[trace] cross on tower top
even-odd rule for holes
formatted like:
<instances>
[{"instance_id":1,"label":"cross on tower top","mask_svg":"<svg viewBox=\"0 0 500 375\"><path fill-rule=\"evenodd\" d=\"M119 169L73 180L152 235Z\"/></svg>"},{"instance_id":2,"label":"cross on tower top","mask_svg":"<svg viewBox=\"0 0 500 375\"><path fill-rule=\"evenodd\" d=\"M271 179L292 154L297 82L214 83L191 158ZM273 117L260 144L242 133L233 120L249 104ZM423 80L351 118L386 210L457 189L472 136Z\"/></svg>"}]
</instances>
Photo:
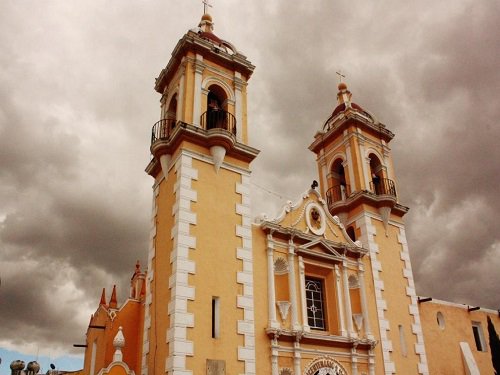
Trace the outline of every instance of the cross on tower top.
<instances>
[{"instance_id":1,"label":"cross on tower top","mask_svg":"<svg viewBox=\"0 0 500 375\"><path fill-rule=\"evenodd\" d=\"M343 78L347 77L343 74L342 75L342 71L340 70L335 73L339 76L339 83L343 82L342 81L342 77Z\"/></svg>"},{"instance_id":2,"label":"cross on tower top","mask_svg":"<svg viewBox=\"0 0 500 375\"><path fill-rule=\"evenodd\" d=\"M204 14L208 13L207 12L207 7L212 7L212 6L209 2L209 0L202 0L202 2L204 5Z\"/></svg>"}]
</instances>

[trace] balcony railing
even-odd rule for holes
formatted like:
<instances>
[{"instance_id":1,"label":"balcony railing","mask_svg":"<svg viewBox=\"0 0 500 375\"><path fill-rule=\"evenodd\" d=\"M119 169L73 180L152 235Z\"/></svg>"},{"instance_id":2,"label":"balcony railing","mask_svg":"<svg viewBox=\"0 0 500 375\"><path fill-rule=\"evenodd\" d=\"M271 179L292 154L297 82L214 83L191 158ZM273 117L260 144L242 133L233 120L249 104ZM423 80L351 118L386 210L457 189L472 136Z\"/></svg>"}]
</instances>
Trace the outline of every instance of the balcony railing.
<instances>
[{"instance_id":1,"label":"balcony railing","mask_svg":"<svg viewBox=\"0 0 500 375\"><path fill-rule=\"evenodd\" d=\"M386 178L380 178L370 182L370 190L377 195L389 195L395 197L397 196L394 181Z\"/></svg>"},{"instance_id":2,"label":"balcony railing","mask_svg":"<svg viewBox=\"0 0 500 375\"><path fill-rule=\"evenodd\" d=\"M236 135L236 120L234 116L230 113L226 111L222 110L212 110L206 112L202 114L200 119L201 127L207 130L214 129L223 129L235 135Z\"/></svg>"},{"instance_id":3,"label":"balcony railing","mask_svg":"<svg viewBox=\"0 0 500 375\"><path fill-rule=\"evenodd\" d=\"M336 202L342 201L346 199L350 196L351 192L350 190L350 186L345 184L346 185L338 185L334 186L327 190L326 194L327 202L328 206L330 206Z\"/></svg>"},{"instance_id":4,"label":"balcony railing","mask_svg":"<svg viewBox=\"0 0 500 375\"><path fill-rule=\"evenodd\" d=\"M171 133L174 129L176 125L176 123L175 119L163 119L154 124L152 128L151 143L152 144L158 140L164 139L168 139L169 138Z\"/></svg>"}]
</instances>

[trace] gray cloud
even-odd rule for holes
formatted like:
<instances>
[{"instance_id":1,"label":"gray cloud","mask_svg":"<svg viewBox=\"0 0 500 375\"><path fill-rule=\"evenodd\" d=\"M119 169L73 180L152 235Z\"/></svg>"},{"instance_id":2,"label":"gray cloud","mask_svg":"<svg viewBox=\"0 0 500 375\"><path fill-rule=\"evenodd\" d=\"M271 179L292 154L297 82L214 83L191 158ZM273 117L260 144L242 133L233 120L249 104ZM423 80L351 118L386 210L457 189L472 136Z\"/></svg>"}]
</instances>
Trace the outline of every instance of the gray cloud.
<instances>
[{"instance_id":1,"label":"gray cloud","mask_svg":"<svg viewBox=\"0 0 500 375\"><path fill-rule=\"evenodd\" d=\"M280 204L296 197L309 186L317 172L313 154L306 149L336 104L337 69L344 71L355 102L372 112L398 136L391 142L402 203L411 207L406 223L418 293L448 300L499 308L498 292L500 248L497 191L500 129L494 120L500 117L497 95L500 78L496 67L500 50L496 39L500 5L493 1L434 2L422 1L414 4L316 1L293 6L284 1L237 3L225 0L212 9L218 35L233 42L257 67L249 85L250 142L263 151L253 165L255 186L253 212L273 214ZM10 324L0 326L0 337L18 348L37 341L62 351L82 339L90 313L97 307L101 288L117 283L122 299L136 259L146 259L152 179L142 171L149 160L149 129L159 116L159 97L153 90L154 78L166 64L177 40L198 22L202 6L173 2L159 3L87 2L79 4L59 1L43 2L0 3L0 253L0 316Z\"/></svg>"}]
</instances>

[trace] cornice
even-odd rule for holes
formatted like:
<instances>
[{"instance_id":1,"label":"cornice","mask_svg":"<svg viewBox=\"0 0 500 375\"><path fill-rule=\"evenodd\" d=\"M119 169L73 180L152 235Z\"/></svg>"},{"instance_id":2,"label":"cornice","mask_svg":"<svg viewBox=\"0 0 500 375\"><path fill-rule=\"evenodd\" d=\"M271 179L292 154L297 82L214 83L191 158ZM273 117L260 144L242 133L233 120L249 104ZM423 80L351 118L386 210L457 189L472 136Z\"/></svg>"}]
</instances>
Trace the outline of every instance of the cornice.
<instances>
[{"instance_id":1,"label":"cornice","mask_svg":"<svg viewBox=\"0 0 500 375\"><path fill-rule=\"evenodd\" d=\"M228 53L223 49L204 39L198 36L196 32L192 31L188 31L178 42L173 51L172 56L166 67L160 73L155 82L155 90L160 93L163 93L163 89L166 83L171 80L181 61L188 51L200 54L206 58L209 56L211 61L213 61L220 65L239 72L249 78L256 67L250 63L245 56L238 52L232 54Z\"/></svg>"},{"instance_id":2,"label":"cornice","mask_svg":"<svg viewBox=\"0 0 500 375\"><path fill-rule=\"evenodd\" d=\"M226 155L230 156L248 163L254 160L260 151L254 148L237 141L235 136L231 133L225 130L216 128L208 130L189 124L182 122L178 122L170 137L166 139L159 139L152 144L150 150L153 157L146 168L146 172L154 178L160 170L159 154L168 154L172 155L180 146L183 141L187 141L208 148L215 144L221 145L227 149Z\"/></svg>"}]
</instances>

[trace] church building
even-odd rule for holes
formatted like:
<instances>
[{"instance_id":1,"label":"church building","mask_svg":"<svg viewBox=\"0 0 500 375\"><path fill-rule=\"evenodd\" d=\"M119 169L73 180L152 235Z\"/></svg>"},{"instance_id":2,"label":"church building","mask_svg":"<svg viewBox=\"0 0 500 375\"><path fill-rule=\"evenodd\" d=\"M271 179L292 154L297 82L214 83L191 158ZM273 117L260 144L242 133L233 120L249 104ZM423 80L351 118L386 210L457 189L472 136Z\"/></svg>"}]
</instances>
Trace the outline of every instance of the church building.
<instances>
[{"instance_id":1,"label":"church building","mask_svg":"<svg viewBox=\"0 0 500 375\"><path fill-rule=\"evenodd\" d=\"M197 28L189 30L178 42L168 63L156 80L155 89L161 96L161 117L151 130L151 160L145 170L152 178L152 205L147 270L137 264L132 276L129 299L118 305L115 288L108 302L105 291L87 329L83 374L200 375L286 375L493 374L493 368L488 344L487 317L500 332L500 319L497 311L417 297L403 218L409 209L400 201L390 146L394 135L371 111L355 103L346 83L339 83L337 97L332 99L332 113L311 137L310 151L315 155L318 171L316 181L304 181L304 193L286 204L276 217L251 217L251 163L260 153L249 141L251 126L247 121L247 88L255 66L233 45L215 35L211 16L204 13Z\"/></svg>"}]
</instances>

